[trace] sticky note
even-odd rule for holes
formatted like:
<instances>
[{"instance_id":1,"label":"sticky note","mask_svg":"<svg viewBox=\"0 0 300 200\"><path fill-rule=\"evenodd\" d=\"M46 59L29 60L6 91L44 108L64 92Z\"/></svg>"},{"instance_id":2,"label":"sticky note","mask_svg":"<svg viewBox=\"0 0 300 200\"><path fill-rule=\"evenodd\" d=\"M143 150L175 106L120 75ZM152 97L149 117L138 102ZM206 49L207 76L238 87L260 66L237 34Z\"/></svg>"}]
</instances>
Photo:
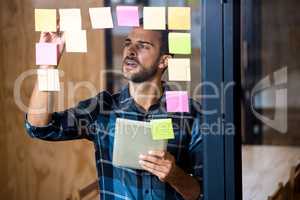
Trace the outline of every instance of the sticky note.
<instances>
[{"instance_id":1,"label":"sticky note","mask_svg":"<svg viewBox=\"0 0 300 200\"><path fill-rule=\"evenodd\" d=\"M66 52L87 52L87 43L86 30L77 30L75 31L70 31L66 32Z\"/></svg>"},{"instance_id":2,"label":"sticky note","mask_svg":"<svg viewBox=\"0 0 300 200\"><path fill-rule=\"evenodd\" d=\"M173 32L169 33L169 53L176 54L191 54L191 34L189 33L178 33Z\"/></svg>"},{"instance_id":3,"label":"sticky note","mask_svg":"<svg viewBox=\"0 0 300 200\"><path fill-rule=\"evenodd\" d=\"M151 120L150 122L152 137L153 140L161 140L170 139L174 139L174 134L172 122L172 119L153 119L155 120Z\"/></svg>"},{"instance_id":4,"label":"sticky note","mask_svg":"<svg viewBox=\"0 0 300 200\"><path fill-rule=\"evenodd\" d=\"M37 70L38 78L38 87L39 91L58 91L60 90L59 77L59 73L58 69L39 69Z\"/></svg>"},{"instance_id":5,"label":"sticky note","mask_svg":"<svg viewBox=\"0 0 300 200\"><path fill-rule=\"evenodd\" d=\"M137 27L139 26L139 18L138 7L136 6L117 6L116 10L117 14L117 21L119 26Z\"/></svg>"},{"instance_id":6,"label":"sticky note","mask_svg":"<svg viewBox=\"0 0 300 200\"><path fill-rule=\"evenodd\" d=\"M191 11L190 7L169 7L168 10L168 28L171 30L190 30L191 28Z\"/></svg>"},{"instance_id":7,"label":"sticky note","mask_svg":"<svg viewBox=\"0 0 300 200\"><path fill-rule=\"evenodd\" d=\"M63 31L81 30L82 28L81 16L81 12L80 9L59 9L60 19L60 30Z\"/></svg>"},{"instance_id":8,"label":"sticky note","mask_svg":"<svg viewBox=\"0 0 300 200\"><path fill-rule=\"evenodd\" d=\"M169 80L172 81L191 81L190 61L190 59L188 58L171 58L169 59L168 60L168 72Z\"/></svg>"},{"instance_id":9,"label":"sticky note","mask_svg":"<svg viewBox=\"0 0 300 200\"><path fill-rule=\"evenodd\" d=\"M99 7L97 8L89 8L89 12L92 26L93 29L100 29L113 28L113 22L112 18L111 9L110 7Z\"/></svg>"},{"instance_id":10,"label":"sticky note","mask_svg":"<svg viewBox=\"0 0 300 200\"><path fill-rule=\"evenodd\" d=\"M57 65L57 57L58 45L55 43L36 43L36 65Z\"/></svg>"},{"instance_id":11,"label":"sticky note","mask_svg":"<svg viewBox=\"0 0 300 200\"><path fill-rule=\"evenodd\" d=\"M189 112L188 94L187 91L166 91L166 100L167 112Z\"/></svg>"},{"instance_id":12,"label":"sticky note","mask_svg":"<svg viewBox=\"0 0 300 200\"><path fill-rule=\"evenodd\" d=\"M157 30L165 30L166 28L166 16L165 7L144 7L143 14L143 19L144 29Z\"/></svg>"},{"instance_id":13,"label":"sticky note","mask_svg":"<svg viewBox=\"0 0 300 200\"><path fill-rule=\"evenodd\" d=\"M35 9L35 29L36 31L45 32L56 32L57 30L56 13L56 9Z\"/></svg>"}]
</instances>

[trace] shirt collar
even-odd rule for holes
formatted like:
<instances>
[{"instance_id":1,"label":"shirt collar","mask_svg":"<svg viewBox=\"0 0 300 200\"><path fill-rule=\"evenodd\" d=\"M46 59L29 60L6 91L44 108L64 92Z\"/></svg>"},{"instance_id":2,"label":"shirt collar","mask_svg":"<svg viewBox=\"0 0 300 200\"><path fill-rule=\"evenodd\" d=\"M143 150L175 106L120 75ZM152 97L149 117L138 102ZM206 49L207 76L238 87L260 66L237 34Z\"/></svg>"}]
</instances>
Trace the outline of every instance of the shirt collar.
<instances>
[{"instance_id":1,"label":"shirt collar","mask_svg":"<svg viewBox=\"0 0 300 200\"><path fill-rule=\"evenodd\" d=\"M122 88L120 92L120 97L119 102L121 107L128 107L130 105L135 105L135 103L133 97L131 97L129 90L129 84L128 84ZM155 104L150 107L151 110L151 107L157 107L158 105L158 108L165 106L166 99L165 95L165 91L169 91L170 90L170 86L164 81L162 81L162 95Z\"/></svg>"}]
</instances>

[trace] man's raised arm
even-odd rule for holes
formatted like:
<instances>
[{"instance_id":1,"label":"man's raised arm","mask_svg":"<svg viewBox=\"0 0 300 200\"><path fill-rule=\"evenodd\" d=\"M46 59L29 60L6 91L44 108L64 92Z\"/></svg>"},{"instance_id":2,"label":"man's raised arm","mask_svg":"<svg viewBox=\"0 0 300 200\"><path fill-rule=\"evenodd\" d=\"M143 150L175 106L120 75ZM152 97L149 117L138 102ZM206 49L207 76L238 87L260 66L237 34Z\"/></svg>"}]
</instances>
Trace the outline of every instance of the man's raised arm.
<instances>
[{"instance_id":1,"label":"man's raised arm","mask_svg":"<svg viewBox=\"0 0 300 200\"><path fill-rule=\"evenodd\" d=\"M38 127L47 125L51 121L53 109L53 92L44 91L40 91L39 92L37 80L30 99L30 100L28 112L27 119L30 124L34 126L38 126ZM65 41L63 36L59 31L59 27L57 33L43 32L40 37L40 42L54 43L58 44L58 61L59 61L62 55L64 49ZM56 68L56 66L39 66L39 68Z\"/></svg>"}]
</instances>

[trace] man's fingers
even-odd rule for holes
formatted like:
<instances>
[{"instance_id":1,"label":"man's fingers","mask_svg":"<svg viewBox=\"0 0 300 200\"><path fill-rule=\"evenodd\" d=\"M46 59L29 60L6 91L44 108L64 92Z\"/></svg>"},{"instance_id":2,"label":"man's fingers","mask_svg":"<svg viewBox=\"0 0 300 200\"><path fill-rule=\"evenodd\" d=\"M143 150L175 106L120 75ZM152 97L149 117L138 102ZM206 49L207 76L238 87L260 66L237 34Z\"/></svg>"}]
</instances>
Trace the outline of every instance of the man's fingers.
<instances>
[{"instance_id":1,"label":"man's fingers","mask_svg":"<svg viewBox=\"0 0 300 200\"><path fill-rule=\"evenodd\" d=\"M165 166L169 164L171 162L168 160L166 160L162 158L156 156L148 155L143 155L141 154L139 158L142 160L153 163L157 165Z\"/></svg>"},{"instance_id":2,"label":"man's fingers","mask_svg":"<svg viewBox=\"0 0 300 200\"><path fill-rule=\"evenodd\" d=\"M57 15L56 23L57 25L56 24L57 31L57 35L60 31L60 15Z\"/></svg>"},{"instance_id":3,"label":"man's fingers","mask_svg":"<svg viewBox=\"0 0 300 200\"><path fill-rule=\"evenodd\" d=\"M64 41L65 43L65 36L66 38L65 32L60 32L60 34L59 35L63 43Z\"/></svg>"},{"instance_id":4,"label":"man's fingers","mask_svg":"<svg viewBox=\"0 0 300 200\"><path fill-rule=\"evenodd\" d=\"M151 173L156 176L160 179L162 179L164 176L165 178L165 174L154 169L150 168L146 166L142 166L144 169L145 170Z\"/></svg>"},{"instance_id":5,"label":"man's fingers","mask_svg":"<svg viewBox=\"0 0 300 200\"><path fill-rule=\"evenodd\" d=\"M162 159L155 156L144 155L140 155L139 158L145 161L151 162L159 165L163 164Z\"/></svg>"},{"instance_id":6,"label":"man's fingers","mask_svg":"<svg viewBox=\"0 0 300 200\"><path fill-rule=\"evenodd\" d=\"M41 32L40 37L40 42L49 42L49 41L51 38L51 36L49 32Z\"/></svg>"},{"instance_id":7,"label":"man's fingers","mask_svg":"<svg viewBox=\"0 0 300 200\"><path fill-rule=\"evenodd\" d=\"M164 151L153 150L148 152L150 155L156 156L161 158L165 158L166 156L166 152Z\"/></svg>"},{"instance_id":8,"label":"man's fingers","mask_svg":"<svg viewBox=\"0 0 300 200\"><path fill-rule=\"evenodd\" d=\"M140 160L139 162L141 165L153 170L156 171L163 173L167 173L168 171L168 170L165 166L156 164L154 163L143 160Z\"/></svg>"},{"instance_id":9,"label":"man's fingers","mask_svg":"<svg viewBox=\"0 0 300 200\"><path fill-rule=\"evenodd\" d=\"M156 165L152 163L144 161L141 161L139 162L142 167L146 170L156 175L161 177L162 176L166 173L167 170L162 166Z\"/></svg>"}]
</instances>

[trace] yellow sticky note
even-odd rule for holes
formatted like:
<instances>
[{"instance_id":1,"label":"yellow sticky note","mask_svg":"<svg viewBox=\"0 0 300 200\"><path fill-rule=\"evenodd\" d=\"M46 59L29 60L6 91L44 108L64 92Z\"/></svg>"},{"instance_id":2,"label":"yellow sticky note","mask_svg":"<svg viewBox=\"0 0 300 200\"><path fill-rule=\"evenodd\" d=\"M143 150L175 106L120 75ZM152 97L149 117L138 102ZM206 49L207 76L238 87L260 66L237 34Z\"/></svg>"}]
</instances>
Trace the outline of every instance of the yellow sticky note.
<instances>
[{"instance_id":1,"label":"yellow sticky note","mask_svg":"<svg viewBox=\"0 0 300 200\"><path fill-rule=\"evenodd\" d=\"M87 43L86 30L77 30L75 31L67 31L66 34L66 52L87 52Z\"/></svg>"},{"instance_id":2,"label":"yellow sticky note","mask_svg":"<svg viewBox=\"0 0 300 200\"><path fill-rule=\"evenodd\" d=\"M59 77L59 73L58 69L39 69L37 70L38 78L38 87L39 91L59 91L60 89Z\"/></svg>"},{"instance_id":3,"label":"yellow sticky note","mask_svg":"<svg viewBox=\"0 0 300 200\"><path fill-rule=\"evenodd\" d=\"M165 30L166 28L166 18L165 7L144 7L143 13L143 17L144 29L157 30Z\"/></svg>"},{"instance_id":4,"label":"yellow sticky note","mask_svg":"<svg viewBox=\"0 0 300 200\"><path fill-rule=\"evenodd\" d=\"M56 9L35 9L35 29L36 31L45 32L56 32L57 30L56 13Z\"/></svg>"},{"instance_id":5,"label":"yellow sticky note","mask_svg":"<svg viewBox=\"0 0 300 200\"><path fill-rule=\"evenodd\" d=\"M63 31L81 30L82 28L81 16L81 12L80 9L59 9L60 21L60 30Z\"/></svg>"},{"instance_id":6,"label":"yellow sticky note","mask_svg":"<svg viewBox=\"0 0 300 200\"><path fill-rule=\"evenodd\" d=\"M190 59L188 58L171 58L169 59L168 60L168 72L169 80L172 81L191 81L190 63Z\"/></svg>"},{"instance_id":7,"label":"yellow sticky note","mask_svg":"<svg viewBox=\"0 0 300 200\"><path fill-rule=\"evenodd\" d=\"M150 122L152 137L153 140L161 140L170 139L174 139L174 132L172 123L172 119L153 119L155 120L151 120Z\"/></svg>"},{"instance_id":8,"label":"yellow sticky note","mask_svg":"<svg viewBox=\"0 0 300 200\"><path fill-rule=\"evenodd\" d=\"M97 8L89 8L89 12L92 26L93 29L98 29L113 28L113 22L112 18L111 9L110 7L99 7Z\"/></svg>"},{"instance_id":9,"label":"yellow sticky note","mask_svg":"<svg viewBox=\"0 0 300 200\"><path fill-rule=\"evenodd\" d=\"M171 30L190 30L191 28L191 11L190 7L169 7L168 10L168 28Z\"/></svg>"},{"instance_id":10,"label":"yellow sticky note","mask_svg":"<svg viewBox=\"0 0 300 200\"><path fill-rule=\"evenodd\" d=\"M169 33L169 53L176 54L191 54L191 34L189 33L176 33L173 32Z\"/></svg>"}]
</instances>

